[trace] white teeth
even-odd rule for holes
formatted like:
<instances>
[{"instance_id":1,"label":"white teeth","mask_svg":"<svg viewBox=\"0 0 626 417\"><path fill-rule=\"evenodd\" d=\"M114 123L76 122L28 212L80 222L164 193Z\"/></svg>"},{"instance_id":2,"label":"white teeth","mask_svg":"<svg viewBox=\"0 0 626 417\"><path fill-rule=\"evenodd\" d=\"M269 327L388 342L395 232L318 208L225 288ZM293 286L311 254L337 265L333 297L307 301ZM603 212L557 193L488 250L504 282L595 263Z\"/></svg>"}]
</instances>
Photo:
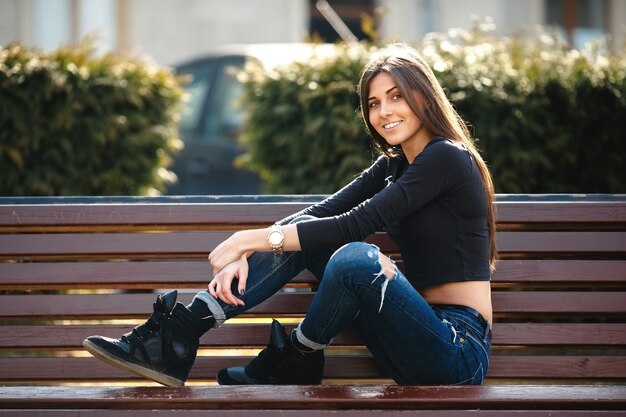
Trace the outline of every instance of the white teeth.
<instances>
[{"instance_id":1,"label":"white teeth","mask_svg":"<svg viewBox=\"0 0 626 417\"><path fill-rule=\"evenodd\" d=\"M390 129L395 127L402 123L402 121L395 121L397 122L393 122L383 125L384 130L385 129Z\"/></svg>"}]
</instances>

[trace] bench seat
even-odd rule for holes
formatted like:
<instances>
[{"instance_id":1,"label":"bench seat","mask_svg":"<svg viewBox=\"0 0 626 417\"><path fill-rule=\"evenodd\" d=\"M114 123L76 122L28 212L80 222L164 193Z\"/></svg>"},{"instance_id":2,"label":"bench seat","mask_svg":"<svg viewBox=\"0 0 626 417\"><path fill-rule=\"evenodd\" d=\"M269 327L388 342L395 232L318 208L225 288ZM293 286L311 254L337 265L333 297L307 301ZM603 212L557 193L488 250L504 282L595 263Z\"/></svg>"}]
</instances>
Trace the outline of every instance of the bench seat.
<instances>
[{"instance_id":1,"label":"bench seat","mask_svg":"<svg viewBox=\"0 0 626 417\"><path fill-rule=\"evenodd\" d=\"M112 413L114 409L132 410L214 410L216 415L252 415L244 411L281 410L281 415L319 415L320 410L339 410L365 412L369 410L411 410L415 415L418 410L430 415L434 409L438 411L437 415L455 415L464 410L498 411L502 415L508 410L566 410L570 412L556 415L570 415L573 410L617 411L626 409L626 386L564 386L554 385L450 386L342 385L338 386L241 386L237 387L213 386L177 388L155 387L83 387L79 389L63 387L37 387L27 390L16 387L0 387L0 404L13 408L26 408L31 410L63 408L69 410L76 408L95 410L104 409ZM298 410L291 414L285 410ZM229 414L218 414L227 410ZM527 415L518 413L509 415Z\"/></svg>"}]
</instances>

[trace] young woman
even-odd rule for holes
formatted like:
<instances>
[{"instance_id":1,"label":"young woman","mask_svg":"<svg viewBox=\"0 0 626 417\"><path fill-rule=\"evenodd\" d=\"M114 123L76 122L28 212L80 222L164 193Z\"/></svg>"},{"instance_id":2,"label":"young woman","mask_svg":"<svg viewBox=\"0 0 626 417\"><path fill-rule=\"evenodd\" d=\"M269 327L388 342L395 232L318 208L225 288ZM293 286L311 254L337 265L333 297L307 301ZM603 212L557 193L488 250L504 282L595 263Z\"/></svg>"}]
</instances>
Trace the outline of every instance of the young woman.
<instances>
[{"instance_id":1,"label":"young woman","mask_svg":"<svg viewBox=\"0 0 626 417\"><path fill-rule=\"evenodd\" d=\"M464 123L452 107L431 70L412 48L395 44L377 52L363 70L359 85L362 118L382 155L353 182L326 199L267 228L236 232L208 255L214 272L207 291L199 292L188 307L176 302L176 291L158 297L148 321L117 340L93 335L85 340L84 347L99 358L169 386L182 386L195 359L199 337L206 331L264 301L304 269L309 269L321 282L306 317L289 336L278 322L273 322L268 346L246 366L223 369L216 375L220 384L321 384L324 360L323 349L345 327L352 326L385 372L399 384L481 384L489 366L491 313L490 276L496 261L493 186L488 168L475 148ZM404 265L404 274L375 246L361 242L365 237L384 228L398 246Z\"/></svg>"}]
</instances>

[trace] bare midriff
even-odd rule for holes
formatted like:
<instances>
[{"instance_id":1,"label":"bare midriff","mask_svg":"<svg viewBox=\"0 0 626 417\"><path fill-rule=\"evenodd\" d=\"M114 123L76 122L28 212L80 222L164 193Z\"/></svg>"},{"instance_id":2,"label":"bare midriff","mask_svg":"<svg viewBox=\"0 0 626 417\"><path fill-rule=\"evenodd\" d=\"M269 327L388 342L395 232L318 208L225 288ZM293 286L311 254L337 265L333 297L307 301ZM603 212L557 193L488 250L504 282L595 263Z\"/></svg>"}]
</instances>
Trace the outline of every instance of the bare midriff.
<instances>
[{"instance_id":1,"label":"bare midriff","mask_svg":"<svg viewBox=\"0 0 626 417\"><path fill-rule=\"evenodd\" d=\"M491 298L491 286L489 281L467 281L463 282L453 282L427 288L420 290L420 293L429 304L450 304L467 306L477 310L491 325L493 316Z\"/></svg>"}]
</instances>

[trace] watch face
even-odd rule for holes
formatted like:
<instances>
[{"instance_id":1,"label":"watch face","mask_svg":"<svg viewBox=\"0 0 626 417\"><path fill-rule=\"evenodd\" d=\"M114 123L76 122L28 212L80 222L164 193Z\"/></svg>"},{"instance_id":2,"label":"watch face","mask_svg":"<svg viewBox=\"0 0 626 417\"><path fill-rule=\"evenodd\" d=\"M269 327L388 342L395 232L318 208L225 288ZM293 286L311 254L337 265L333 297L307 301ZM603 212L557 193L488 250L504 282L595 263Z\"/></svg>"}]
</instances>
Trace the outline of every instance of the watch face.
<instances>
[{"instance_id":1,"label":"watch face","mask_svg":"<svg viewBox=\"0 0 626 417\"><path fill-rule=\"evenodd\" d=\"M269 237L269 239L272 245L279 245L281 242L281 237L280 233L276 232L272 232Z\"/></svg>"}]
</instances>

